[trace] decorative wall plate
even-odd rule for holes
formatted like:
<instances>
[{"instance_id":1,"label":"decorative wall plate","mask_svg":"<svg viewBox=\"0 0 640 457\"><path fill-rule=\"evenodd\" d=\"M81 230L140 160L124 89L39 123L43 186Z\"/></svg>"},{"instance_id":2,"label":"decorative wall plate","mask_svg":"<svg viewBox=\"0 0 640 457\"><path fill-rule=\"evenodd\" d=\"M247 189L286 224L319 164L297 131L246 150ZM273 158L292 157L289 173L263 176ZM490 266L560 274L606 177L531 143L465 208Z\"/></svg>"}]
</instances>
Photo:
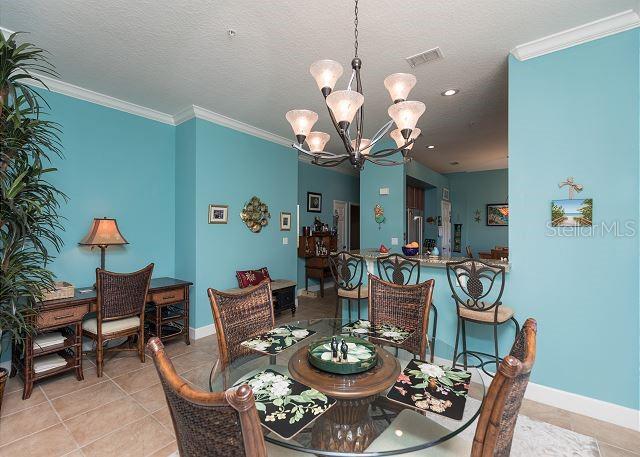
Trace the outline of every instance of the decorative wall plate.
<instances>
[{"instance_id":1,"label":"decorative wall plate","mask_svg":"<svg viewBox=\"0 0 640 457\"><path fill-rule=\"evenodd\" d=\"M266 226L271 216L267 205L260 200L257 196L253 196L245 205L241 212L240 217L245 224L253 233L257 233L261 231L262 227Z\"/></svg>"},{"instance_id":2,"label":"decorative wall plate","mask_svg":"<svg viewBox=\"0 0 640 457\"><path fill-rule=\"evenodd\" d=\"M377 363L377 353L374 345L360 338L345 336L337 338L339 343L343 338L348 347L347 360L342 360L340 352L338 349L339 360L333 358L331 343L332 337L327 337L319 340L309 345L308 349L309 353L309 363L318 369L335 374L353 374L366 371L374 367Z\"/></svg>"}]
</instances>

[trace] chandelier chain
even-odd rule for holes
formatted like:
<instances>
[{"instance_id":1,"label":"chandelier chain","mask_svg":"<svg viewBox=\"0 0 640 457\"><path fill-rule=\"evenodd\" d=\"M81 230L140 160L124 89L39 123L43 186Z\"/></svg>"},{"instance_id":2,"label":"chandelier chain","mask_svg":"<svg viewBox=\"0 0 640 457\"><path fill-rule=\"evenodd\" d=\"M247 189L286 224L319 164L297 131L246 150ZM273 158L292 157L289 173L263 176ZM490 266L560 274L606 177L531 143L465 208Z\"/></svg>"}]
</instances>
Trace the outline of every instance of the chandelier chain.
<instances>
[{"instance_id":1,"label":"chandelier chain","mask_svg":"<svg viewBox=\"0 0 640 457\"><path fill-rule=\"evenodd\" d=\"M358 57L358 0L355 0L354 15L355 13L354 24L354 36L355 40L354 44L355 52L354 57Z\"/></svg>"}]
</instances>

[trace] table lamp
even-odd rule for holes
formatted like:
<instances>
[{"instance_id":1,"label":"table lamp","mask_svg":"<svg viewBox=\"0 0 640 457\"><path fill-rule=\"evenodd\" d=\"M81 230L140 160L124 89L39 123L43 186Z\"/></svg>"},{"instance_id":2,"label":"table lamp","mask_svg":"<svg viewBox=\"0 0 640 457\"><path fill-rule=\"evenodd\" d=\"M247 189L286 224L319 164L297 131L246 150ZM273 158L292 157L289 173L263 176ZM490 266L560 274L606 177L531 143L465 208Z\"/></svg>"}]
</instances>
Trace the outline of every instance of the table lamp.
<instances>
[{"instance_id":1,"label":"table lamp","mask_svg":"<svg viewBox=\"0 0 640 457\"><path fill-rule=\"evenodd\" d=\"M106 218L94 218L88 234L79 242L79 245L92 247L96 246L101 249L101 269L105 270L105 252L107 247L113 245L120 245L129 244L119 230L116 219Z\"/></svg>"}]
</instances>

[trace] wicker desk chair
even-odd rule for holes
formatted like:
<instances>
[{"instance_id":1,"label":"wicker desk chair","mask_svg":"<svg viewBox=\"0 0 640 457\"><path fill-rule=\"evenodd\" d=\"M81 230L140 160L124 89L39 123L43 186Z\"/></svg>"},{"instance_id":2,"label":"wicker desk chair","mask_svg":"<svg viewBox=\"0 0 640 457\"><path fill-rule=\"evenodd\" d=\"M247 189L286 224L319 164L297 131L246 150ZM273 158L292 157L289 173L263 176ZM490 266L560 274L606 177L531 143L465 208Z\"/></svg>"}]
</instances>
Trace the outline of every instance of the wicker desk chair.
<instances>
[{"instance_id":1,"label":"wicker desk chair","mask_svg":"<svg viewBox=\"0 0 640 457\"><path fill-rule=\"evenodd\" d=\"M137 348L128 347L124 348L119 346L107 350L112 351L133 350L137 351L141 361L145 362L144 341L144 312L149 285L154 267L153 263L140 270L132 273L116 273L96 268L97 311L95 317L84 320L82 324L83 335L88 337L96 342L96 358L97 376L101 377L103 372L105 347L104 342L125 337L131 338L137 335Z\"/></svg>"},{"instance_id":2,"label":"wicker desk chair","mask_svg":"<svg viewBox=\"0 0 640 457\"><path fill-rule=\"evenodd\" d=\"M304 455L269 443L265 443L252 391L247 384L221 392L207 392L195 389L177 373L160 340L155 337L149 340L148 347L155 363L171 416L179 452L179 457L243 457L264 457L268 455L289 456L300 456Z\"/></svg>"},{"instance_id":3,"label":"wicker desk chair","mask_svg":"<svg viewBox=\"0 0 640 457\"><path fill-rule=\"evenodd\" d=\"M477 426L473 442L466 441L458 435L438 445L419 451L401 455L411 457L458 457L462 456L481 457L505 457L509 456L518 414L536 357L536 341L537 325L534 319L528 318L518 335L509 355L500 363L498 370L488 389L486 397L481 407ZM390 451L398 448L422 444L431 432L434 438L450 434L449 430L434 422L425 420L425 416L408 409L402 411L387 429L367 448L365 452L375 452ZM396 434L396 430L403 430L401 439Z\"/></svg>"},{"instance_id":4,"label":"wicker desk chair","mask_svg":"<svg viewBox=\"0 0 640 457\"><path fill-rule=\"evenodd\" d=\"M215 324L220 358L221 368L225 367L236 359L255 352L239 344L244 341L274 328L274 314L270 282L267 280L254 287L248 287L240 293L229 294L209 288L208 292Z\"/></svg>"},{"instance_id":5,"label":"wicker desk chair","mask_svg":"<svg viewBox=\"0 0 640 457\"><path fill-rule=\"evenodd\" d=\"M349 319L351 319L351 300L356 300L358 311L358 319L361 319L360 300L368 298L368 288L363 285L363 276L366 269L366 265L363 257L358 255L351 254L345 251L329 255L329 264L333 279L337 297L335 313L335 317L337 320L339 311L341 299L347 299L349 315Z\"/></svg>"},{"instance_id":6,"label":"wicker desk chair","mask_svg":"<svg viewBox=\"0 0 640 457\"><path fill-rule=\"evenodd\" d=\"M431 279L415 285L401 285L385 281L373 275L369 275L369 294L368 309L369 319L372 323L382 322L412 330L413 334L406 340L397 346L410 352L422 359L426 358L426 350L428 343L427 332L431 300L435 281Z\"/></svg>"},{"instance_id":7,"label":"wicker desk chair","mask_svg":"<svg viewBox=\"0 0 640 457\"><path fill-rule=\"evenodd\" d=\"M458 318L454 356L454 367L457 362L459 355L463 356L465 370L468 365L467 356L470 355L479 360L479 366L487 375L493 375L484 368L486 364L495 362L497 368L500 362L498 342L498 326L511 320L515 325L516 338L520 329L512 309L503 305L501 301L504 290L505 270L504 266L486 263L480 260L464 260L446 263L448 281L456 306ZM477 351L467 351L466 336L466 322L470 322L493 326L495 355L493 355ZM488 299L497 283L500 288L494 298ZM462 353L458 354L458 344L460 333L462 334ZM493 360L483 361L482 356L495 358Z\"/></svg>"},{"instance_id":8,"label":"wicker desk chair","mask_svg":"<svg viewBox=\"0 0 640 457\"><path fill-rule=\"evenodd\" d=\"M386 256L378 257L376 261L377 264L378 276L385 281L401 285L420 284L420 262L416 259L411 259L398 254L391 254ZM430 306L433 316L433 323L430 349L432 362L434 360L434 356L438 316L436 307L431 301Z\"/></svg>"}]
</instances>

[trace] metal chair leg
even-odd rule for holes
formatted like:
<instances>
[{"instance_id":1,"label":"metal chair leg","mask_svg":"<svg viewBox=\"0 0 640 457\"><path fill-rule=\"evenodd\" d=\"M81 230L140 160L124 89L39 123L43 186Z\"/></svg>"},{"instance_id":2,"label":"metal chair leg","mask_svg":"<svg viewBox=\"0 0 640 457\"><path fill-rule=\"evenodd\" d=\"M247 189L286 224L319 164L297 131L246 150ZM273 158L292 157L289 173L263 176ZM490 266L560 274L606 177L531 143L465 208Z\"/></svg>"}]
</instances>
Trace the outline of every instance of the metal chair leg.
<instances>
[{"instance_id":1,"label":"metal chair leg","mask_svg":"<svg viewBox=\"0 0 640 457\"><path fill-rule=\"evenodd\" d=\"M520 326L517 320L513 317L511 317L511 319L514 323L515 324L515 328L516 332L515 333L515 337L514 341L517 340L518 336L520 332Z\"/></svg>"},{"instance_id":2,"label":"metal chair leg","mask_svg":"<svg viewBox=\"0 0 640 457\"><path fill-rule=\"evenodd\" d=\"M466 339L466 331L465 320L461 319L462 340L463 352L463 358L464 370L467 370L468 366L467 352Z\"/></svg>"},{"instance_id":3,"label":"metal chair leg","mask_svg":"<svg viewBox=\"0 0 640 457\"><path fill-rule=\"evenodd\" d=\"M454 347L453 362L453 368L455 368L457 363L458 349L459 338L460 330L460 319L458 316L457 321L457 325L455 343Z\"/></svg>"},{"instance_id":4,"label":"metal chair leg","mask_svg":"<svg viewBox=\"0 0 640 457\"><path fill-rule=\"evenodd\" d=\"M351 299L349 298L347 298L348 306L348 322L351 322L352 309L351 308Z\"/></svg>"},{"instance_id":5,"label":"metal chair leg","mask_svg":"<svg viewBox=\"0 0 640 457\"><path fill-rule=\"evenodd\" d=\"M430 352L431 350L431 355L430 360L432 363L434 362L435 352L436 333L437 329L437 323L438 317L437 308L433 304L432 302L431 307L434 315L432 332L431 345Z\"/></svg>"},{"instance_id":6,"label":"metal chair leg","mask_svg":"<svg viewBox=\"0 0 640 457\"><path fill-rule=\"evenodd\" d=\"M498 334L498 325L497 323L493 325L494 329L494 338L495 350L496 370L496 374L500 363L499 359L499 355Z\"/></svg>"}]
</instances>

